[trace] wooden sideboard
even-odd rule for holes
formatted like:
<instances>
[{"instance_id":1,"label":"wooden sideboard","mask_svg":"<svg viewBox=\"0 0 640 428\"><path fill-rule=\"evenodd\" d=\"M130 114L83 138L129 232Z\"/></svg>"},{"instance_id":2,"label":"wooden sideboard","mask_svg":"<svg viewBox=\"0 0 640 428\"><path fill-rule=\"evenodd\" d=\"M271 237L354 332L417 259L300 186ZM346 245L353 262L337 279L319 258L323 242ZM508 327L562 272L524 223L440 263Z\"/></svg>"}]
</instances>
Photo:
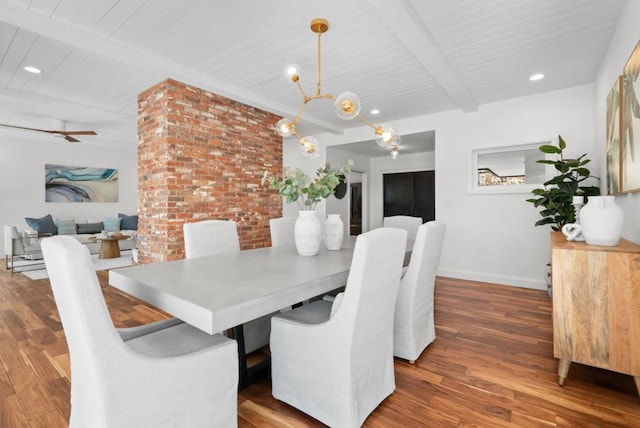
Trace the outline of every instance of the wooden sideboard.
<instances>
[{"instance_id":1,"label":"wooden sideboard","mask_svg":"<svg viewBox=\"0 0 640 428\"><path fill-rule=\"evenodd\" d=\"M569 242L561 232L553 232L551 236L554 356L559 359L559 384L563 385L568 373L571 361L610 370L634 376L636 385L640 393L640 246L622 239L616 247L595 246L580 242Z\"/></svg>"}]
</instances>

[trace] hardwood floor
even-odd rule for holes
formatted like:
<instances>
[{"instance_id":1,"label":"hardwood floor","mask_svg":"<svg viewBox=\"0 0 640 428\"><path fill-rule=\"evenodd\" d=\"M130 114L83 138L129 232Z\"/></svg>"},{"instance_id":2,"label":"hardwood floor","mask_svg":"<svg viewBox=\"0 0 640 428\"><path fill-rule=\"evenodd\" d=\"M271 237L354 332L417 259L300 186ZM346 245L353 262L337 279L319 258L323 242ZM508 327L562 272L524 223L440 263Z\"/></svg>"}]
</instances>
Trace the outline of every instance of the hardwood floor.
<instances>
[{"instance_id":1,"label":"hardwood floor","mask_svg":"<svg viewBox=\"0 0 640 428\"><path fill-rule=\"evenodd\" d=\"M365 427L452 427L461 426L494 427L512 426L523 427L605 427L640 426L640 401L631 377L573 363L564 387L557 385L557 360L553 358L552 344L551 303L544 292L439 277L436 289L436 320L437 338L414 365L395 359L397 390L380 405L365 423ZM65 427L69 413L69 359L63 333L47 279L33 281L21 275L0 271L0 427ZM314 427L323 425L293 408L272 398L268 379L243 390L238 399L238 427ZM108 286L106 272L98 272L114 322L119 326L132 326L160 319L165 315Z\"/></svg>"}]
</instances>

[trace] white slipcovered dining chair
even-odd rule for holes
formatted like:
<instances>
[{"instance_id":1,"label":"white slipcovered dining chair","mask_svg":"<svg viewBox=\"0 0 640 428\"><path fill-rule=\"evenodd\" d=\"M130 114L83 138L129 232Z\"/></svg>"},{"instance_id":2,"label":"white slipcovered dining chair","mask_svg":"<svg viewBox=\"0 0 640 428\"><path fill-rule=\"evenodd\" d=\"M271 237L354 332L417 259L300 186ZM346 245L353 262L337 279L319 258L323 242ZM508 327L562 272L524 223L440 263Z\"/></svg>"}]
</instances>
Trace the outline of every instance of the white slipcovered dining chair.
<instances>
[{"instance_id":1,"label":"white slipcovered dining chair","mask_svg":"<svg viewBox=\"0 0 640 428\"><path fill-rule=\"evenodd\" d=\"M398 229L381 228L360 235L357 239L345 292L338 295L333 303L323 300L319 300L273 317L271 336L272 368L272 393L275 398L291 405L332 427L359 427L373 410L395 389L393 350L393 320L396 296L399 284L406 243L406 232Z\"/></svg>"},{"instance_id":2,"label":"white slipcovered dining chair","mask_svg":"<svg viewBox=\"0 0 640 428\"><path fill-rule=\"evenodd\" d=\"M239 239L237 231L237 225L234 221L220 220L205 220L192 223L185 223L183 226L185 249L185 256L187 259L191 258L222 254L234 253L240 251Z\"/></svg>"},{"instance_id":3,"label":"white slipcovered dining chair","mask_svg":"<svg viewBox=\"0 0 640 428\"><path fill-rule=\"evenodd\" d=\"M71 366L71 412L69 424L72 428L95 427L139 427L148 426L237 427L237 414L238 359L236 342L221 335L209 335L184 323L145 334L124 341L113 326L87 247L67 235L43 239L42 249L53 292L69 349Z\"/></svg>"},{"instance_id":4,"label":"white slipcovered dining chair","mask_svg":"<svg viewBox=\"0 0 640 428\"><path fill-rule=\"evenodd\" d=\"M415 240L416 238L418 228L423 222L421 217L416 217L400 215L383 217L383 227L387 227L398 228L406 230L408 235L407 238L410 240Z\"/></svg>"},{"instance_id":5,"label":"white slipcovered dining chair","mask_svg":"<svg viewBox=\"0 0 640 428\"><path fill-rule=\"evenodd\" d=\"M297 219L296 217L282 217L278 218L270 219L269 223L272 246L295 245L294 231L295 223Z\"/></svg>"},{"instance_id":6,"label":"white slipcovered dining chair","mask_svg":"<svg viewBox=\"0 0 640 428\"><path fill-rule=\"evenodd\" d=\"M206 220L192 223L185 223L183 227L185 248L186 259L197 257L235 253L240 251L239 239L236 222L224 220ZM245 349L245 353L250 353L268 344L270 331L270 314L244 324L243 329Z\"/></svg>"},{"instance_id":7,"label":"white slipcovered dining chair","mask_svg":"<svg viewBox=\"0 0 640 428\"><path fill-rule=\"evenodd\" d=\"M429 344L435 340L434 313L434 293L436 273L440 257L445 231L445 225L434 220L421 225L418 229L409 264L402 278L396 302L394 330L394 355L414 363Z\"/></svg>"}]
</instances>

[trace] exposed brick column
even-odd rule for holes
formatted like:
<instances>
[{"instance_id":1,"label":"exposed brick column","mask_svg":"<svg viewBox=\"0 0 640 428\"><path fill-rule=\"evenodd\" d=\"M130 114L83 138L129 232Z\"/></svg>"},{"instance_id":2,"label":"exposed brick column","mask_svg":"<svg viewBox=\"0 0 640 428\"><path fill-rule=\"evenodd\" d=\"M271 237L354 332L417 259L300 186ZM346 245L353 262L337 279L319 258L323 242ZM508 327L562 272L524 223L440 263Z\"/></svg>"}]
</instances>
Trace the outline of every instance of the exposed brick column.
<instances>
[{"instance_id":1,"label":"exposed brick column","mask_svg":"<svg viewBox=\"0 0 640 428\"><path fill-rule=\"evenodd\" d=\"M282 215L282 199L273 191L259 185L263 171L268 168L271 173L280 173L282 169L282 138L269 128L278 121L280 117L191 86L173 80L167 79L141 93L138 98L138 244L140 263L149 263L184 258L184 247L182 225L186 222L214 219L233 220L237 222L241 249L257 248L270 245L269 219Z\"/></svg>"}]
</instances>

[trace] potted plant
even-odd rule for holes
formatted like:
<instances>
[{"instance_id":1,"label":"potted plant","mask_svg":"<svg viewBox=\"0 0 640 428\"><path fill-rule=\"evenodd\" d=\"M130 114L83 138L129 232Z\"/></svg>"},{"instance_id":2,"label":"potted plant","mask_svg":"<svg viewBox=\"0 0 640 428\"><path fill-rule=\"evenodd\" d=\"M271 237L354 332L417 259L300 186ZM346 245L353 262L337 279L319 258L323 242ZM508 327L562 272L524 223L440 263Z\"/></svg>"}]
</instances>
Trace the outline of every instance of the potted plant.
<instances>
[{"instance_id":1,"label":"potted plant","mask_svg":"<svg viewBox=\"0 0 640 428\"><path fill-rule=\"evenodd\" d=\"M574 196L583 197L596 196L600 195L600 187L591 185L584 185L586 180L592 178L600 180L590 174L590 170L584 166L591 162L586 157L586 153L575 159L565 158L564 153L567 144L562 137L558 135L558 145L543 145L538 148L544 154L558 155L555 160L549 159L537 160L538 163L553 165L557 175L543 183L544 187L535 189L531 192L537 197L526 199L537 208L543 208L540 212L542 218L535 223L536 227L550 224L553 231L560 231L565 224L575 222L576 214L573 201Z\"/></svg>"},{"instance_id":2,"label":"potted plant","mask_svg":"<svg viewBox=\"0 0 640 428\"><path fill-rule=\"evenodd\" d=\"M338 168L332 168L329 163L316 171L316 176L313 180L301 170L297 168L285 168L283 177L269 176L265 169L262 179L262 185L268 182L269 187L277 190L280 196L284 198L287 203L297 202L300 210L315 210L317 204L321 199L329 197L340 183L346 181L346 176L351 170L354 161L350 159Z\"/></svg>"},{"instance_id":3,"label":"potted plant","mask_svg":"<svg viewBox=\"0 0 640 428\"><path fill-rule=\"evenodd\" d=\"M297 202L299 207L299 216L296 222L294 232L297 250L300 255L311 256L318 254L321 242L321 226L315 211L317 204L324 198L328 198L340 183L345 181L347 175L351 170L354 161L350 159L338 168L334 168L327 164L316 171L316 175L313 179L299 169L285 168L283 177L271 176L265 171L262 178L262 185L268 184L269 187L277 190L279 195L283 197L287 203Z\"/></svg>"},{"instance_id":4,"label":"potted plant","mask_svg":"<svg viewBox=\"0 0 640 428\"><path fill-rule=\"evenodd\" d=\"M549 159L537 160L538 163L553 165L557 175L543 183L544 187L535 189L531 192L537 197L526 200L538 208L543 208L540 212L542 218L536 222L535 226L551 225L552 230L561 231L563 226L568 223L574 223L576 219L576 213L574 203L574 196L581 197L581 202L584 202L584 197L600 195L600 190L599 186L583 185L586 180L592 178L599 179L592 176L589 169L585 167L590 161L584 154L575 159L565 158L564 153L567 144L559 134L558 139L558 145L543 145L538 148L544 154L558 155L555 160ZM551 278L551 263L547 263L547 270L546 275L548 296L552 297Z\"/></svg>"}]
</instances>

